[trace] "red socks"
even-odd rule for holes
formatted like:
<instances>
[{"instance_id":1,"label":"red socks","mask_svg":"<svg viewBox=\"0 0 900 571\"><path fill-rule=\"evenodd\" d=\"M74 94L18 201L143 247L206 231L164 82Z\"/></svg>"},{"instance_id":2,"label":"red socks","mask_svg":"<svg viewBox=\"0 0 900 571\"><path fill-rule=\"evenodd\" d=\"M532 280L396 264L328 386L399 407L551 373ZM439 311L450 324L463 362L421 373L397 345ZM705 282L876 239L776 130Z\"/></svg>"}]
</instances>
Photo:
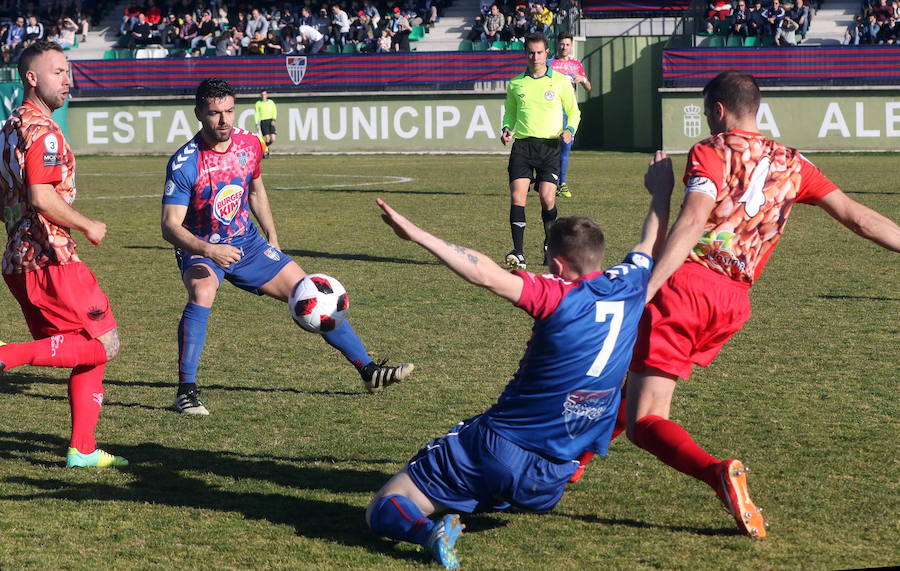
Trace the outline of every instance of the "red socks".
<instances>
[{"instance_id":1,"label":"red socks","mask_svg":"<svg viewBox=\"0 0 900 571\"><path fill-rule=\"evenodd\" d=\"M104 364L89 366L79 366L74 368L70 378L68 392L71 411L72 427L70 446L85 454L93 452L96 448L96 442L94 436L94 429L97 423L103 399L103 391L102 380L105 368Z\"/></svg>"},{"instance_id":2,"label":"red socks","mask_svg":"<svg viewBox=\"0 0 900 571\"><path fill-rule=\"evenodd\" d=\"M105 364L107 360L106 351L103 345L99 340L86 338L79 334L64 334L19 344L9 344L0 346L0 359L7 370L26 364L59 368L74 368L80 365L87 366L93 366Z\"/></svg>"},{"instance_id":3,"label":"red socks","mask_svg":"<svg viewBox=\"0 0 900 571\"><path fill-rule=\"evenodd\" d=\"M716 467L720 462L697 445L683 428L674 422L655 415L651 415L641 418L636 424L634 430L634 443L638 446L653 454L663 462L671 467L706 483L715 490L718 485L718 476Z\"/></svg>"}]
</instances>

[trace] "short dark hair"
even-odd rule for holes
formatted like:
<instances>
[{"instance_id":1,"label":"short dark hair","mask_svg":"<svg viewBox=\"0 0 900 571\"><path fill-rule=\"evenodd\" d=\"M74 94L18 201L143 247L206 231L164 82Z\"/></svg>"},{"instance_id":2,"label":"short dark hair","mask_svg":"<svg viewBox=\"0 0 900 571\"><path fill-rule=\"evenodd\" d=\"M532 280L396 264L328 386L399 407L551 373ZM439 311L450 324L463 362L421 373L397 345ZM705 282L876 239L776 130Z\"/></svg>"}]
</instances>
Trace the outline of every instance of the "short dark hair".
<instances>
[{"instance_id":1,"label":"short dark hair","mask_svg":"<svg viewBox=\"0 0 900 571\"><path fill-rule=\"evenodd\" d=\"M206 99L222 99L229 96L234 97L235 93L233 89L227 81L217 78L206 78L198 85L195 96L195 108L200 109L206 105Z\"/></svg>"},{"instance_id":2,"label":"short dark hair","mask_svg":"<svg viewBox=\"0 0 900 571\"><path fill-rule=\"evenodd\" d=\"M557 219L548 230L548 257L560 257L566 260L579 275L584 275L593 271L599 271L602 267L605 250L605 238L602 230L592 219L582 216L572 216Z\"/></svg>"},{"instance_id":3,"label":"short dark hair","mask_svg":"<svg viewBox=\"0 0 900 571\"><path fill-rule=\"evenodd\" d=\"M526 35L524 42L526 46L530 43L543 43L546 50L548 47L548 42L546 37L544 34L537 32Z\"/></svg>"},{"instance_id":4,"label":"short dark hair","mask_svg":"<svg viewBox=\"0 0 900 571\"><path fill-rule=\"evenodd\" d=\"M561 42L564 39L568 39L573 41L574 43L574 35L568 32L562 32L558 34L557 38L557 42Z\"/></svg>"},{"instance_id":5,"label":"short dark hair","mask_svg":"<svg viewBox=\"0 0 900 571\"><path fill-rule=\"evenodd\" d=\"M18 63L18 73L23 82L27 71L31 70L32 62L38 57L44 53L50 51L57 51L63 54L63 49L58 43L47 40L38 40L27 47L21 54Z\"/></svg>"},{"instance_id":6,"label":"short dark hair","mask_svg":"<svg viewBox=\"0 0 900 571\"><path fill-rule=\"evenodd\" d=\"M706 84L702 92L707 104L721 103L726 109L739 116L756 115L760 104L761 96L758 84L753 75L733 70L728 70L720 73Z\"/></svg>"}]
</instances>

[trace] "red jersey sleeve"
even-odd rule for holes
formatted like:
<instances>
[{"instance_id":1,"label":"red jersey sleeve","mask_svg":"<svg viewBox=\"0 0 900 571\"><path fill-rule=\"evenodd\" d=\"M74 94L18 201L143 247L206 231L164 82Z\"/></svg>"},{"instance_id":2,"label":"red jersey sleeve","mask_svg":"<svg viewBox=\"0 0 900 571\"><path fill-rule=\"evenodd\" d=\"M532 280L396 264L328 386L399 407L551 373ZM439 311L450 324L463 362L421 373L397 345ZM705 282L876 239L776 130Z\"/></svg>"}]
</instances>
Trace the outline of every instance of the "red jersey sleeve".
<instances>
[{"instance_id":1,"label":"red jersey sleeve","mask_svg":"<svg viewBox=\"0 0 900 571\"><path fill-rule=\"evenodd\" d=\"M797 201L806 204L814 204L831 192L838 189L836 185L826 177L822 173L814 164L801 155L801 187L798 192Z\"/></svg>"},{"instance_id":2,"label":"red jersey sleeve","mask_svg":"<svg viewBox=\"0 0 900 571\"><path fill-rule=\"evenodd\" d=\"M519 300L515 305L525 311L536 320L542 320L552 315L568 291L575 287L574 283L552 275L536 275L529 272L516 270L514 273L523 279L523 289Z\"/></svg>"},{"instance_id":3,"label":"red jersey sleeve","mask_svg":"<svg viewBox=\"0 0 900 571\"><path fill-rule=\"evenodd\" d=\"M55 186L62 182L63 176L62 170L63 160L63 138L60 132L50 130L36 137L26 151L23 169L25 185L48 184Z\"/></svg>"},{"instance_id":4,"label":"red jersey sleeve","mask_svg":"<svg viewBox=\"0 0 900 571\"><path fill-rule=\"evenodd\" d=\"M706 178L710 180L715 184L717 191L722 189L724 182L724 174L722 164L722 160L713 148L702 143L698 143L691 148L687 161L683 181L686 186L690 179L695 177Z\"/></svg>"}]
</instances>

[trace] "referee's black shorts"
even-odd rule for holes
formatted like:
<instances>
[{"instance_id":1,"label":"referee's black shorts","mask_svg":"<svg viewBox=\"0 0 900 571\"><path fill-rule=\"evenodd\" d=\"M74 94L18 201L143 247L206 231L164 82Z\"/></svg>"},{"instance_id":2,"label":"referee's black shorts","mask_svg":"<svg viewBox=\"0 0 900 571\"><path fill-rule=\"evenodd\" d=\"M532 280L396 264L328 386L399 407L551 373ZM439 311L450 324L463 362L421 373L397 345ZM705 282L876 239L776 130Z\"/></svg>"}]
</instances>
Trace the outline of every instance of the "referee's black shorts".
<instances>
[{"instance_id":1,"label":"referee's black shorts","mask_svg":"<svg viewBox=\"0 0 900 571\"><path fill-rule=\"evenodd\" d=\"M260 121L260 130L262 135L268 135L277 134L274 123L274 119L264 119Z\"/></svg>"},{"instance_id":2,"label":"referee's black shorts","mask_svg":"<svg viewBox=\"0 0 900 571\"><path fill-rule=\"evenodd\" d=\"M555 184L559 184L560 160L559 139L522 138L514 140L508 164L509 181L525 178Z\"/></svg>"}]
</instances>

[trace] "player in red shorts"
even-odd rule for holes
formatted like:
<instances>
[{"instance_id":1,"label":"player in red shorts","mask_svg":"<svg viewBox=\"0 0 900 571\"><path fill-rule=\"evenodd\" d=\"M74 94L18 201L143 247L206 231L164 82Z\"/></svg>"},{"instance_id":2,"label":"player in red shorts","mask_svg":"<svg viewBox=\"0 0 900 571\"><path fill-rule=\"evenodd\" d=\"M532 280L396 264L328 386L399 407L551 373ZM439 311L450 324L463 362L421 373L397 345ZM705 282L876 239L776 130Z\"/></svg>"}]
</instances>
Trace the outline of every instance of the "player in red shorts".
<instances>
[{"instance_id":1,"label":"player in red shorts","mask_svg":"<svg viewBox=\"0 0 900 571\"><path fill-rule=\"evenodd\" d=\"M34 341L0 346L0 372L25 364L72 369L68 390L72 417L72 431L67 457L67 467L125 466L128 461L97 449L94 433L103 399L102 379L106 362L117 355L120 344L116 324L107 299L90 270L79 260L70 231L71 227L81 231L92 244L99 245L106 233L106 224L85 217L71 206L76 194L74 179L75 159L58 126L51 118L52 111L62 106L69 91L68 66L61 47L50 41L37 41L22 52L17 68L24 87L23 105L14 110L0 132L0 182L8 240L2 263L3 276L11 292L19 303Z\"/></svg>"},{"instance_id":2,"label":"player in red shorts","mask_svg":"<svg viewBox=\"0 0 900 571\"><path fill-rule=\"evenodd\" d=\"M729 70L712 79L703 89L705 112L713 136L693 146L689 154L685 175L686 193L682 208L669 234L665 248L651 274L647 307L643 316L628 379L625 412L628 438L668 465L710 485L733 516L741 533L762 538L766 533L764 518L749 497L744 466L736 459L718 460L696 444L682 427L667 419L677 379L689 377L693 364L707 366L730 337L739 330L750 314L748 289L760 273L782 233L793 203L815 204L854 232L891 251L900 251L900 227L877 212L850 199L796 150L772 141L757 133L756 117L760 101L760 91L753 76Z\"/></svg>"}]
</instances>

